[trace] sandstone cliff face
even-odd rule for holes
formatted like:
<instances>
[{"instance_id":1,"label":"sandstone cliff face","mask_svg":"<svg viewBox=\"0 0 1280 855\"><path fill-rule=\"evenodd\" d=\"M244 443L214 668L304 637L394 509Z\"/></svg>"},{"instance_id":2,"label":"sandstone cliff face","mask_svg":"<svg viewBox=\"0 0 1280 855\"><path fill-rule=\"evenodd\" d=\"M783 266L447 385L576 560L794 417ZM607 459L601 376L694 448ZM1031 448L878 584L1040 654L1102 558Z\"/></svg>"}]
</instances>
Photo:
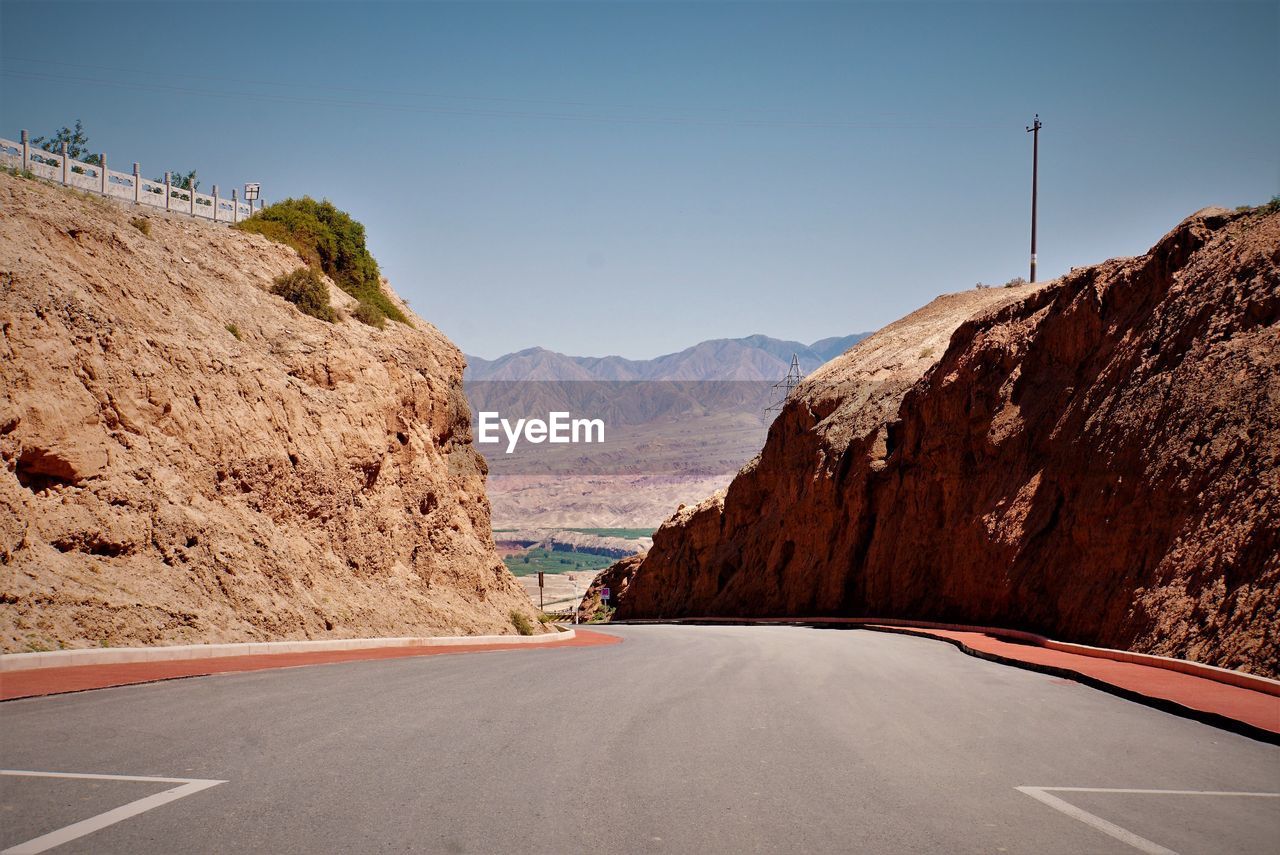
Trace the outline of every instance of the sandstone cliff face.
<instances>
[{"instance_id":1,"label":"sandstone cliff face","mask_svg":"<svg viewBox=\"0 0 1280 855\"><path fill-rule=\"evenodd\" d=\"M627 598L628 588L645 559L647 553L639 553L621 559L597 574L579 603L577 611L578 621L585 623L597 618L608 619L608 608ZM601 596L604 588L610 589L610 600L607 607Z\"/></svg>"},{"instance_id":2,"label":"sandstone cliff face","mask_svg":"<svg viewBox=\"0 0 1280 855\"><path fill-rule=\"evenodd\" d=\"M137 212L39 183L0 176L0 641L6 651L94 645L151 644L357 636L512 632L511 610L534 616L531 606L493 551L482 460L471 447L468 407L461 390L462 355L441 333L419 319L378 330L351 320L331 325L304 315L269 291L272 277L302 265L293 250L228 228L151 214L149 237L129 223ZM334 304L349 305L352 299L331 285Z\"/></svg>"},{"instance_id":3,"label":"sandstone cliff face","mask_svg":"<svg viewBox=\"0 0 1280 855\"><path fill-rule=\"evenodd\" d=\"M1242 215L1210 208L1183 222L1146 255L1085 268L1043 286L947 296L869 338L807 379L773 426L762 455L739 474L724 494L680 511L654 534L654 545L619 603L618 618L667 616L868 615L1015 627L1062 639L1176 656L1275 676L1280 664L1280 215Z\"/></svg>"}]
</instances>

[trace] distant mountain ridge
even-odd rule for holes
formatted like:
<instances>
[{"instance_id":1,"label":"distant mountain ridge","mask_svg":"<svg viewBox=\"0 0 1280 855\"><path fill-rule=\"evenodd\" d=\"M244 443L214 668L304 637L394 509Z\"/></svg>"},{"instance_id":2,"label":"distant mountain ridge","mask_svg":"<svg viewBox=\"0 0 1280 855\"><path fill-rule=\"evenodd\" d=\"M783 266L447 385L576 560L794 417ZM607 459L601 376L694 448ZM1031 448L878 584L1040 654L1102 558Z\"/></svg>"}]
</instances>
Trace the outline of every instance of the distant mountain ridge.
<instances>
[{"instance_id":1,"label":"distant mountain ridge","mask_svg":"<svg viewBox=\"0 0 1280 855\"><path fill-rule=\"evenodd\" d=\"M626 381L777 380L786 374L793 354L797 355L802 373L807 374L831 359L842 354L870 333L856 333L848 336L824 338L811 344L776 339L760 334L734 339L715 339L701 342L684 350L647 360L632 360L617 356L595 357L568 356L537 346L489 360L467 355L466 381Z\"/></svg>"},{"instance_id":2,"label":"distant mountain ridge","mask_svg":"<svg viewBox=\"0 0 1280 855\"><path fill-rule=\"evenodd\" d=\"M805 376L846 351L868 334L826 338L809 345L762 336L704 341L681 351L646 360L571 356L536 347L488 360L469 356L463 384L473 412L497 412L514 418L539 417L558 410L607 422L607 445L524 445L510 454L493 445L478 446L490 465L486 489L497 526L506 528L621 527L656 527L675 505L694 501L722 487L759 450L773 414L765 410L779 394L773 385L786 375L794 352Z\"/></svg>"}]
</instances>

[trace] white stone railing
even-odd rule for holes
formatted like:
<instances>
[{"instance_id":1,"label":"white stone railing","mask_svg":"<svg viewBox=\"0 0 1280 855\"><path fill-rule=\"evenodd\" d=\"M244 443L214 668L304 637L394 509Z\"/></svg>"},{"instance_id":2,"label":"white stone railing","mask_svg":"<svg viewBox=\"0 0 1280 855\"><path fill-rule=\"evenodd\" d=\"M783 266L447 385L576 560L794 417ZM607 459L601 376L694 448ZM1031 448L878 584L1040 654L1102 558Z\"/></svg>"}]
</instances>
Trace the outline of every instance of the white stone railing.
<instances>
[{"instance_id":1,"label":"white stone railing","mask_svg":"<svg viewBox=\"0 0 1280 855\"><path fill-rule=\"evenodd\" d=\"M101 164L84 163L67 156L65 142L57 153L30 146L27 130L22 130L20 142L0 138L0 161L9 166L27 171L39 177L68 186L133 203L219 222L234 223L248 218L254 211L251 203L238 200L236 188L232 190L230 199L220 197L217 185L213 185L211 196L170 184L170 173L166 172L164 181L149 180L141 177L139 164L134 162L132 173L117 172L108 168L105 155L101 155Z\"/></svg>"}]
</instances>

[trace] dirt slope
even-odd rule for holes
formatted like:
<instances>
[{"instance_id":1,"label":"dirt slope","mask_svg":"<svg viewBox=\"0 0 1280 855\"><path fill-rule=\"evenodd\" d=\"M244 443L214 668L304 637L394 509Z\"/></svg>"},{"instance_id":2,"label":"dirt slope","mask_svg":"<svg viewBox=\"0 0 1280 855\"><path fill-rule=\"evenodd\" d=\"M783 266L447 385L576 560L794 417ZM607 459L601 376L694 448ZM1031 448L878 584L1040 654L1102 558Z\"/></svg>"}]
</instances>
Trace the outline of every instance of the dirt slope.
<instances>
[{"instance_id":1,"label":"dirt slope","mask_svg":"<svg viewBox=\"0 0 1280 855\"><path fill-rule=\"evenodd\" d=\"M616 617L838 614L889 616L1017 627L1064 639L1171 655L1275 676L1280 663L1280 217L1207 209L1183 222L1145 255L1080 269L1043 287L945 297L871 337L808 378L774 425L762 456L739 474L725 493L678 512L654 534L654 546L632 578Z\"/></svg>"},{"instance_id":2,"label":"dirt slope","mask_svg":"<svg viewBox=\"0 0 1280 855\"><path fill-rule=\"evenodd\" d=\"M129 223L133 210L35 182L0 176L0 640L7 651L57 647L351 636L512 632L509 612L532 608L494 552L482 461L471 447L468 407L461 391L462 355L442 334L422 320L377 330L351 320L331 325L306 316L268 291L272 277L301 266L293 250L225 227L150 214L150 237ZM335 305L350 305L350 298L331 286Z\"/></svg>"}]
</instances>

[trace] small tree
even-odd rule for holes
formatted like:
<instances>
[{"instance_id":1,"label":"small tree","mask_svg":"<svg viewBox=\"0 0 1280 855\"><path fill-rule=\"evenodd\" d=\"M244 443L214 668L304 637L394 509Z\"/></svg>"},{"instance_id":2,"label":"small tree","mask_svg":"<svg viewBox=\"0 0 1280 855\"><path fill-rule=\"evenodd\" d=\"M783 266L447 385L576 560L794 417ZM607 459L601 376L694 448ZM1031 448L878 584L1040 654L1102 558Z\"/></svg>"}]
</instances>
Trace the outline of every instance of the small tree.
<instances>
[{"instance_id":1,"label":"small tree","mask_svg":"<svg viewBox=\"0 0 1280 855\"><path fill-rule=\"evenodd\" d=\"M64 126L48 137L44 136L37 137L31 142L45 151L53 153L60 153L62 144L67 143L67 155L74 160L79 160L90 165L101 165L101 155L88 153L89 138L83 128L81 120L76 119L74 129Z\"/></svg>"},{"instance_id":2,"label":"small tree","mask_svg":"<svg viewBox=\"0 0 1280 855\"><path fill-rule=\"evenodd\" d=\"M171 188L193 191L197 191L200 183L197 177L197 171L193 169L185 174L180 171L174 171L170 173L170 182ZM163 183L163 177L154 180L159 183Z\"/></svg>"}]
</instances>

